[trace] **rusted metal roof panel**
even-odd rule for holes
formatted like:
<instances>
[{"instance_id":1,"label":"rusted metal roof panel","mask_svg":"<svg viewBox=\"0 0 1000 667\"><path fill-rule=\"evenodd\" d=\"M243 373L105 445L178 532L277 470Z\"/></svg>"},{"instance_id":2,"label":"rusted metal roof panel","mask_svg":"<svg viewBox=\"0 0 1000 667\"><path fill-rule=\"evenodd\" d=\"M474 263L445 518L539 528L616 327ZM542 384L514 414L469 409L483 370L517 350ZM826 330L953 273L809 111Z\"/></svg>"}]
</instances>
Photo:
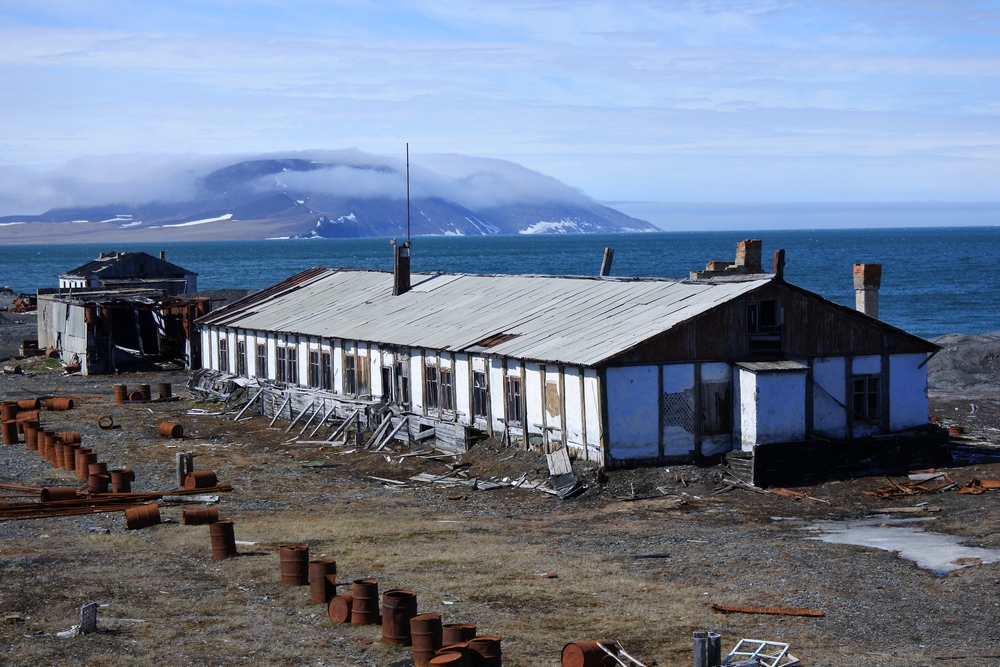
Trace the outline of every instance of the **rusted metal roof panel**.
<instances>
[{"instance_id":1,"label":"rusted metal roof panel","mask_svg":"<svg viewBox=\"0 0 1000 667\"><path fill-rule=\"evenodd\" d=\"M412 291L392 297L392 273L313 269L199 319L202 324L373 342L393 346L476 352L549 362L591 366L718 305L769 283L772 277L732 282L539 276L441 274L414 274Z\"/></svg>"}]
</instances>

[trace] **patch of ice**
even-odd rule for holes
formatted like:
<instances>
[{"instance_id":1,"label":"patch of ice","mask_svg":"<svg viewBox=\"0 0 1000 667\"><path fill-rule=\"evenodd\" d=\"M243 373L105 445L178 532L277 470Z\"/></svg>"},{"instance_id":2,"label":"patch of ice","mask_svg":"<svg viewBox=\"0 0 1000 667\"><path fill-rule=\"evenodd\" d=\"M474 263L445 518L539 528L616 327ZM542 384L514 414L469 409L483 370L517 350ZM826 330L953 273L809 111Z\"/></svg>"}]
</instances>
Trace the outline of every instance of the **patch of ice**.
<instances>
[{"instance_id":1,"label":"patch of ice","mask_svg":"<svg viewBox=\"0 0 1000 667\"><path fill-rule=\"evenodd\" d=\"M568 219L558 221L540 221L524 229L519 231L519 234L534 234L557 233L578 233L582 231L576 222Z\"/></svg>"},{"instance_id":2,"label":"patch of ice","mask_svg":"<svg viewBox=\"0 0 1000 667\"><path fill-rule=\"evenodd\" d=\"M222 221L230 220L234 215L230 213L222 216L176 224L167 225L163 225L164 228L173 228L193 226Z\"/></svg>"},{"instance_id":3,"label":"patch of ice","mask_svg":"<svg viewBox=\"0 0 1000 667\"><path fill-rule=\"evenodd\" d=\"M119 225L119 229L123 229L137 226L142 224L141 220L137 221L132 221L125 224Z\"/></svg>"},{"instance_id":4,"label":"patch of ice","mask_svg":"<svg viewBox=\"0 0 1000 667\"><path fill-rule=\"evenodd\" d=\"M0 226L22 225L27 223L23 221L19 221L17 222L12 222L0 223Z\"/></svg>"},{"instance_id":5,"label":"patch of ice","mask_svg":"<svg viewBox=\"0 0 1000 667\"><path fill-rule=\"evenodd\" d=\"M896 518L878 516L859 520L837 521L823 520L815 522L804 529L817 532L818 536L808 538L836 544L849 544L896 552L902 558L913 561L921 568L943 575L954 570L971 565L1000 562L1000 550L962 546L963 539L956 536L940 533L927 532L918 524L932 520L936 517Z\"/></svg>"}]
</instances>

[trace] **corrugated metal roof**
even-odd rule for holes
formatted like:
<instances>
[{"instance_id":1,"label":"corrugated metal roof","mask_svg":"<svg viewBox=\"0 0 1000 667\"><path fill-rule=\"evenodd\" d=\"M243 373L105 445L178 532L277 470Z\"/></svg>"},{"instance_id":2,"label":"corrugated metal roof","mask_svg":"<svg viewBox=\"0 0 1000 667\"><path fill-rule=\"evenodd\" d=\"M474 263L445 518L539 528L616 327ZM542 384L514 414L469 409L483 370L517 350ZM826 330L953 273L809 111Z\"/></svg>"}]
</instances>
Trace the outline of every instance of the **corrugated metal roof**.
<instances>
[{"instance_id":1,"label":"corrugated metal roof","mask_svg":"<svg viewBox=\"0 0 1000 667\"><path fill-rule=\"evenodd\" d=\"M733 282L508 275L412 274L413 289L399 296L391 296L393 276L387 272L323 269L312 269L201 318L201 324L373 342L387 345L457 351L474 351L545 362L593 366L718 305L769 283L771 276Z\"/></svg>"}]
</instances>

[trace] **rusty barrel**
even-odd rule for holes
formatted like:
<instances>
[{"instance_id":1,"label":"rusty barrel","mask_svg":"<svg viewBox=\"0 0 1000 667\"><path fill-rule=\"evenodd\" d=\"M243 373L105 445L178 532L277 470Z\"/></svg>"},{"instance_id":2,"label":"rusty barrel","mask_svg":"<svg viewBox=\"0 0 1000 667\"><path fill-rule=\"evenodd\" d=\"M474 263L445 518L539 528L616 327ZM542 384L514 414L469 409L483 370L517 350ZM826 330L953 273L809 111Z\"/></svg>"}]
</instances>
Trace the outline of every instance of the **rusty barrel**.
<instances>
[{"instance_id":1,"label":"rusty barrel","mask_svg":"<svg viewBox=\"0 0 1000 667\"><path fill-rule=\"evenodd\" d=\"M352 582L352 600L351 623L360 625L371 624L377 624L379 620L378 595L378 579L357 579Z\"/></svg>"},{"instance_id":2,"label":"rusty barrel","mask_svg":"<svg viewBox=\"0 0 1000 667\"><path fill-rule=\"evenodd\" d=\"M479 636L468 641L470 651L471 667L501 667L502 663L501 648L501 638L498 636Z\"/></svg>"},{"instance_id":3,"label":"rusty barrel","mask_svg":"<svg viewBox=\"0 0 1000 667\"><path fill-rule=\"evenodd\" d=\"M4 445L13 445L19 442L16 419L7 419L2 421L2 437Z\"/></svg>"},{"instance_id":4,"label":"rusty barrel","mask_svg":"<svg viewBox=\"0 0 1000 667\"><path fill-rule=\"evenodd\" d=\"M114 400L116 404L122 404L128 400L128 394L127 385L123 384L119 384L113 386L114 394Z\"/></svg>"},{"instance_id":5,"label":"rusty barrel","mask_svg":"<svg viewBox=\"0 0 1000 667\"><path fill-rule=\"evenodd\" d=\"M20 409L16 401L2 401L0 404L0 417L3 421L14 420Z\"/></svg>"},{"instance_id":6,"label":"rusty barrel","mask_svg":"<svg viewBox=\"0 0 1000 667\"><path fill-rule=\"evenodd\" d=\"M609 649L614 647L614 643L607 640L581 641L568 643L563 648L561 656L561 667L615 667L620 663L602 649L601 644L607 645Z\"/></svg>"},{"instance_id":7,"label":"rusty barrel","mask_svg":"<svg viewBox=\"0 0 1000 667\"><path fill-rule=\"evenodd\" d=\"M441 615L437 613L427 613L414 616L410 619L410 631L413 649L414 667L427 667L431 658L435 656L436 651L442 646L442 630Z\"/></svg>"},{"instance_id":8,"label":"rusty barrel","mask_svg":"<svg viewBox=\"0 0 1000 667\"><path fill-rule=\"evenodd\" d=\"M159 524L160 522L159 504L148 504L130 508L125 510L126 527L129 529L138 529Z\"/></svg>"},{"instance_id":9,"label":"rusty barrel","mask_svg":"<svg viewBox=\"0 0 1000 667\"><path fill-rule=\"evenodd\" d=\"M466 623L451 623L442 625L442 644L446 646L452 644L456 644L468 641L476 636L477 628L476 624Z\"/></svg>"},{"instance_id":10,"label":"rusty barrel","mask_svg":"<svg viewBox=\"0 0 1000 667\"><path fill-rule=\"evenodd\" d=\"M455 651L439 652L427 662L429 667L470 667L467 654Z\"/></svg>"},{"instance_id":11,"label":"rusty barrel","mask_svg":"<svg viewBox=\"0 0 1000 667\"><path fill-rule=\"evenodd\" d=\"M74 405L74 399L62 397L57 397L53 398L45 399L45 409L52 411L64 411L73 409Z\"/></svg>"},{"instance_id":12,"label":"rusty barrel","mask_svg":"<svg viewBox=\"0 0 1000 667\"><path fill-rule=\"evenodd\" d=\"M352 620L353 595L349 594L336 595L331 598L328 604L328 614L331 620L335 623L346 623Z\"/></svg>"},{"instance_id":13,"label":"rusty barrel","mask_svg":"<svg viewBox=\"0 0 1000 667\"><path fill-rule=\"evenodd\" d=\"M219 521L219 507L211 507L206 509L194 510L183 510L183 525L200 525L211 524Z\"/></svg>"},{"instance_id":14,"label":"rusty barrel","mask_svg":"<svg viewBox=\"0 0 1000 667\"><path fill-rule=\"evenodd\" d=\"M142 393L138 391L133 391L128 394L128 401L139 401L143 400Z\"/></svg>"},{"instance_id":15,"label":"rusty barrel","mask_svg":"<svg viewBox=\"0 0 1000 667\"><path fill-rule=\"evenodd\" d=\"M37 421L38 419L38 411L19 411L14 418L17 423L18 433L24 433L25 423L32 420Z\"/></svg>"},{"instance_id":16,"label":"rusty barrel","mask_svg":"<svg viewBox=\"0 0 1000 667\"><path fill-rule=\"evenodd\" d=\"M58 432L57 436L62 442L67 443L82 443L82 433L73 431L65 431L63 432Z\"/></svg>"},{"instance_id":17,"label":"rusty barrel","mask_svg":"<svg viewBox=\"0 0 1000 667\"><path fill-rule=\"evenodd\" d=\"M75 455L76 472L77 476L83 479L87 478L89 474L89 464L97 462L98 456L91 448L82 447L76 450Z\"/></svg>"},{"instance_id":18,"label":"rusty barrel","mask_svg":"<svg viewBox=\"0 0 1000 667\"><path fill-rule=\"evenodd\" d=\"M16 402L19 410L28 411L34 411L38 410L41 406L41 401L35 397L30 399L21 399Z\"/></svg>"},{"instance_id":19,"label":"rusty barrel","mask_svg":"<svg viewBox=\"0 0 1000 667\"><path fill-rule=\"evenodd\" d=\"M92 494L102 494L108 492L110 483L110 475L106 473L92 473L88 475L87 484L87 490Z\"/></svg>"},{"instance_id":20,"label":"rusty barrel","mask_svg":"<svg viewBox=\"0 0 1000 667\"><path fill-rule=\"evenodd\" d=\"M40 445L39 449L45 459L51 462L55 455L55 446L58 441L55 431L44 431L44 450Z\"/></svg>"},{"instance_id":21,"label":"rusty barrel","mask_svg":"<svg viewBox=\"0 0 1000 667\"><path fill-rule=\"evenodd\" d=\"M232 557L237 555L233 521L229 520L220 520L209 525L213 557L214 560L221 560Z\"/></svg>"},{"instance_id":22,"label":"rusty barrel","mask_svg":"<svg viewBox=\"0 0 1000 667\"><path fill-rule=\"evenodd\" d=\"M79 443L63 443L63 455L61 467L65 470L75 472L76 466L76 451L82 447Z\"/></svg>"},{"instance_id":23,"label":"rusty barrel","mask_svg":"<svg viewBox=\"0 0 1000 667\"><path fill-rule=\"evenodd\" d=\"M308 561L308 572L311 602L315 604L327 604L332 597L336 595L336 561L329 559L320 559Z\"/></svg>"},{"instance_id":24,"label":"rusty barrel","mask_svg":"<svg viewBox=\"0 0 1000 667\"><path fill-rule=\"evenodd\" d=\"M40 494L40 501L45 502L63 500L77 499L77 492L75 487L65 486L56 486L54 487L43 487Z\"/></svg>"},{"instance_id":25,"label":"rusty barrel","mask_svg":"<svg viewBox=\"0 0 1000 667\"><path fill-rule=\"evenodd\" d=\"M158 383L158 397L161 399L168 399L172 397L172 388L171 383Z\"/></svg>"},{"instance_id":26,"label":"rusty barrel","mask_svg":"<svg viewBox=\"0 0 1000 667\"><path fill-rule=\"evenodd\" d=\"M417 615L417 597L414 591L398 589L394 589L385 592L382 597L382 642L391 644L406 645L411 644L410 619Z\"/></svg>"},{"instance_id":27,"label":"rusty barrel","mask_svg":"<svg viewBox=\"0 0 1000 667\"><path fill-rule=\"evenodd\" d=\"M442 647L435 652L436 655L440 655L451 652L460 654L464 657L464 661L462 664L467 666L471 665L471 659L469 656L470 650L467 642L458 642L453 644L443 643Z\"/></svg>"},{"instance_id":28,"label":"rusty barrel","mask_svg":"<svg viewBox=\"0 0 1000 667\"><path fill-rule=\"evenodd\" d=\"M63 466L65 451L64 453L65 443L57 439L53 444L52 457L51 455L50 462L57 468L62 468Z\"/></svg>"},{"instance_id":29,"label":"rusty barrel","mask_svg":"<svg viewBox=\"0 0 1000 667\"><path fill-rule=\"evenodd\" d=\"M37 451L38 447L38 437L40 425L37 420L28 420L24 422L24 428L25 442L29 451Z\"/></svg>"},{"instance_id":30,"label":"rusty barrel","mask_svg":"<svg viewBox=\"0 0 1000 667\"><path fill-rule=\"evenodd\" d=\"M103 462L93 462L88 464L88 475L99 474L107 474L108 472L107 463Z\"/></svg>"},{"instance_id":31,"label":"rusty barrel","mask_svg":"<svg viewBox=\"0 0 1000 667\"><path fill-rule=\"evenodd\" d=\"M186 474L184 480L184 488L189 490L209 488L217 486L218 482L216 474L210 470L198 470Z\"/></svg>"},{"instance_id":32,"label":"rusty barrel","mask_svg":"<svg viewBox=\"0 0 1000 667\"><path fill-rule=\"evenodd\" d=\"M178 438L183 437L183 427L179 424L165 421L159 424L158 428L158 432L161 436L165 437Z\"/></svg>"},{"instance_id":33,"label":"rusty barrel","mask_svg":"<svg viewBox=\"0 0 1000 667\"><path fill-rule=\"evenodd\" d=\"M109 473L111 477L111 489L112 493L131 493L131 485L135 480L135 474L132 468L126 468L111 470Z\"/></svg>"},{"instance_id":34,"label":"rusty barrel","mask_svg":"<svg viewBox=\"0 0 1000 667\"><path fill-rule=\"evenodd\" d=\"M97 424L101 430L108 430L113 429L115 425L114 420L112 415L108 414L103 414L98 417Z\"/></svg>"},{"instance_id":35,"label":"rusty barrel","mask_svg":"<svg viewBox=\"0 0 1000 667\"><path fill-rule=\"evenodd\" d=\"M290 586L309 585L309 578L308 564L309 558L309 547L305 544L282 545L279 549L281 584Z\"/></svg>"},{"instance_id":36,"label":"rusty barrel","mask_svg":"<svg viewBox=\"0 0 1000 667\"><path fill-rule=\"evenodd\" d=\"M150 385L146 384L137 385L137 391L140 395L142 400L151 400L151 394Z\"/></svg>"}]
</instances>

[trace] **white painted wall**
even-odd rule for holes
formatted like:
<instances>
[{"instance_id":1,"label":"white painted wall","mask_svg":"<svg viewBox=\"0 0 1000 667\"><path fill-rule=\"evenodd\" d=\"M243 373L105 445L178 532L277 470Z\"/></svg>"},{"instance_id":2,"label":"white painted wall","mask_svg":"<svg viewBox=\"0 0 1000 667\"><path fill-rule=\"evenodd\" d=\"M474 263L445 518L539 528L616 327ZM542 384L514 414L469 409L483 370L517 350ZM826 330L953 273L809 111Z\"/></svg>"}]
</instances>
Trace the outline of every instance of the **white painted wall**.
<instances>
[{"instance_id":1,"label":"white painted wall","mask_svg":"<svg viewBox=\"0 0 1000 667\"><path fill-rule=\"evenodd\" d=\"M505 391L504 385L505 375L502 360L497 358L489 358L488 363L488 381L492 421L492 429L496 432L502 433L506 427L504 422L505 416L505 409L504 405Z\"/></svg>"},{"instance_id":2,"label":"white painted wall","mask_svg":"<svg viewBox=\"0 0 1000 667\"><path fill-rule=\"evenodd\" d=\"M602 464L604 459L601 446L605 436L602 428L603 420L601 416L601 398L600 383L596 369L584 369L584 412L586 428L586 441L588 453L588 460L597 461Z\"/></svg>"},{"instance_id":3,"label":"white painted wall","mask_svg":"<svg viewBox=\"0 0 1000 667\"><path fill-rule=\"evenodd\" d=\"M526 431L530 435L540 436L544 445L545 437L545 425L542 403L542 376L539 363L525 363L525 385L522 389L522 394L526 399L527 406L524 420Z\"/></svg>"},{"instance_id":4,"label":"white painted wall","mask_svg":"<svg viewBox=\"0 0 1000 667\"><path fill-rule=\"evenodd\" d=\"M581 369L574 367L565 367L563 371L563 378L566 431L564 435L568 447L575 449L585 454L584 425L585 420L583 394L584 390L582 379Z\"/></svg>"},{"instance_id":5,"label":"white painted wall","mask_svg":"<svg viewBox=\"0 0 1000 667\"><path fill-rule=\"evenodd\" d=\"M740 443L743 449L749 451L755 445L803 440L805 436L805 404L806 370L756 373L739 367L738 371L740 388Z\"/></svg>"},{"instance_id":6,"label":"white painted wall","mask_svg":"<svg viewBox=\"0 0 1000 667\"><path fill-rule=\"evenodd\" d=\"M812 388L813 412L813 429L816 433L839 439L848 438L848 413L844 406L848 404L846 393L846 359L842 357L814 358L812 368L813 384Z\"/></svg>"},{"instance_id":7,"label":"white painted wall","mask_svg":"<svg viewBox=\"0 0 1000 667\"><path fill-rule=\"evenodd\" d=\"M663 383L662 390L663 394L684 393L691 410L694 410L695 369L694 364L671 364L662 367L663 377ZM679 426L667 424L667 415L662 415L653 421L657 424L660 418L665 422L662 427L663 434L664 456L683 456L693 451L695 444L694 432L690 432Z\"/></svg>"},{"instance_id":8,"label":"white painted wall","mask_svg":"<svg viewBox=\"0 0 1000 667\"><path fill-rule=\"evenodd\" d=\"M659 455L658 401L659 379L659 370L657 366L608 367L605 375L608 406L608 454L611 458L619 460L654 458Z\"/></svg>"},{"instance_id":9,"label":"white painted wall","mask_svg":"<svg viewBox=\"0 0 1000 667\"><path fill-rule=\"evenodd\" d=\"M471 411L471 380L469 359L467 354L456 354L454 364L454 383L455 403L457 420L461 423L468 425L472 424Z\"/></svg>"},{"instance_id":10,"label":"white painted wall","mask_svg":"<svg viewBox=\"0 0 1000 667\"><path fill-rule=\"evenodd\" d=\"M925 353L889 355L890 391L890 430L895 431L926 424L928 420L927 377L926 366L918 367L927 360Z\"/></svg>"},{"instance_id":11,"label":"white painted wall","mask_svg":"<svg viewBox=\"0 0 1000 667\"><path fill-rule=\"evenodd\" d=\"M424 396L425 392L424 377L424 365L423 350L417 349L410 349L410 389L411 409L415 412L420 413L424 413Z\"/></svg>"}]
</instances>

